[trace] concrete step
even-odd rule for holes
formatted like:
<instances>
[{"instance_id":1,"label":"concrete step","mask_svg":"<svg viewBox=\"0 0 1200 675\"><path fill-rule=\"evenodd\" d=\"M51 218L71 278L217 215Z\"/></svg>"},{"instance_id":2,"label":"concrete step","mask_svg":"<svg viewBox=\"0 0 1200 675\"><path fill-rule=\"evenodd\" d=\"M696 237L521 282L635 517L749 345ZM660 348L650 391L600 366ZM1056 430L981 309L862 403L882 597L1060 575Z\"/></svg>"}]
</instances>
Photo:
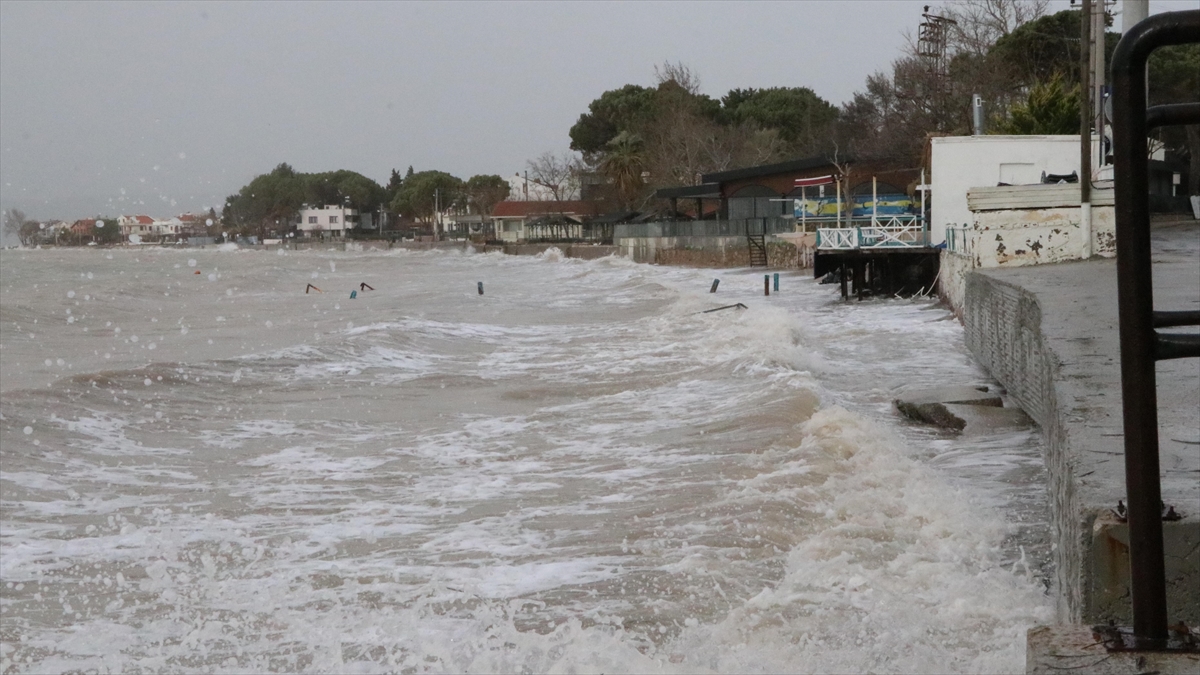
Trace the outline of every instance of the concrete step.
<instances>
[{"instance_id":1,"label":"concrete step","mask_svg":"<svg viewBox=\"0 0 1200 675\"><path fill-rule=\"evenodd\" d=\"M912 390L903 394L893 401L899 411L912 419L950 429L961 431L967 427L968 419L974 419L980 424L988 423L980 415L966 409L981 407L1002 408L1003 402L999 393L988 391L988 387L948 386L929 389ZM1000 414L996 414L993 423L999 423Z\"/></svg>"}]
</instances>

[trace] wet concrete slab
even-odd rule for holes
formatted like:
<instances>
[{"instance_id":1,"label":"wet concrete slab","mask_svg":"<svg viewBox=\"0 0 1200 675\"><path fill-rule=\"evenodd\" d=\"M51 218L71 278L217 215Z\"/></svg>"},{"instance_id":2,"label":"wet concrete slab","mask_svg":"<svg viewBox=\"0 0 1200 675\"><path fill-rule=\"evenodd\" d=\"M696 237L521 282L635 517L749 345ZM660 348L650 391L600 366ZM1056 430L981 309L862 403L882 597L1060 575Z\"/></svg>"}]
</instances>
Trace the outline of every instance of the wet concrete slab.
<instances>
[{"instance_id":1,"label":"wet concrete slab","mask_svg":"<svg viewBox=\"0 0 1200 675\"><path fill-rule=\"evenodd\" d=\"M1200 671L1200 654L1152 652L1108 652L1089 625L1064 625L1051 627L1036 627L1027 633L1027 650L1026 671L1027 675L1045 675L1075 672L1099 675L1147 675L1154 673L1165 675L1193 675Z\"/></svg>"},{"instance_id":2,"label":"wet concrete slab","mask_svg":"<svg viewBox=\"0 0 1200 675\"><path fill-rule=\"evenodd\" d=\"M987 407L1000 408L1003 404L1002 397L997 393L988 391L988 387L954 386L947 386L907 391L893 401L899 411L913 420L955 430L963 430L967 424L962 410L956 415L950 408L956 405L960 408Z\"/></svg>"}]
</instances>

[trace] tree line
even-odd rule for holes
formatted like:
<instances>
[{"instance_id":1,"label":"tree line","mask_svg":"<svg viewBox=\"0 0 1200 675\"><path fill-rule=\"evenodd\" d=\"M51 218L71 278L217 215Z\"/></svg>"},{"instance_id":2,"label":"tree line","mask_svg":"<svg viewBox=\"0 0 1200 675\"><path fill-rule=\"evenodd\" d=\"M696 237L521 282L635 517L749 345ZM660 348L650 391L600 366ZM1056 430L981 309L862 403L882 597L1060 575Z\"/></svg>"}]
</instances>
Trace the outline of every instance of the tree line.
<instances>
[{"instance_id":1,"label":"tree line","mask_svg":"<svg viewBox=\"0 0 1200 675\"><path fill-rule=\"evenodd\" d=\"M72 228L62 229L47 229L46 224L27 217L22 210L13 208L3 212L3 233L17 238L22 246L28 247L46 243L65 245L110 244L122 242L118 218L113 217L100 217L84 219L87 226L82 232Z\"/></svg>"},{"instance_id":2,"label":"tree line","mask_svg":"<svg viewBox=\"0 0 1200 675\"><path fill-rule=\"evenodd\" d=\"M475 175L465 181L446 172L435 170L415 172L410 165L404 177L394 168L387 184L382 186L373 180L354 171L344 170L316 173L299 173L287 163L280 163L272 171L256 176L236 193L227 197L221 216L221 223L225 230L248 234L281 236L293 227L295 216L303 206L337 205L355 209L362 213L387 213L395 218L427 223L434 217L436 209L446 210L452 208L465 212L489 213L494 205L508 197L510 184L498 175Z\"/></svg>"},{"instance_id":3,"label":"tree line","mask_svg":"<svg viewBox=\"0 0 1200 675\"><path fill-rule=\"evenodd\" d=\"M613 199L627 208L644 208L657 188L696 184L701 174L819 154L885 161L901 166L918 166L930 135L964 135L972 133L971 95L979 93L987 104L987 132L1010 134L1080 134L1080 9L1047 14L1047 0L965 0L933 10L945 28L944 60L940 69L911 36L903 53L885 70L872 74L848 102L836 107L805 86L731 90L718 100L701 93L698 75L685 65L668 63L656 69L654 86L629 84L600 94L569 130L571 149L579 153L579 170L602 177ZM1157 49L1149 64L1151 104L1193 101L1200 88L1200 44ZM1190 161L1190 193L1200 193L1200 126L1163 129L1158 139L1175 157ZM1120 35L1107 30L1104 37L1108 63Z\"/></svg>"},{"instance_id":4,"label":"tree line","mask_svg":"<svg viewBox=\"0 0 1200 675\"><path fill-rule=\"evenodd\" d=\"M563 202L581 196L606 202L610 209L649 209L655 189L696 184L702 174L821 154L918 167L930 135L968 135L972 129L971 95L980 93L988 109L987 132L1011 134L1079 134L1080 9L1047 14L1048 0L964 0L933 9L946 29L943 66L937 69L910 34L906 49L886 69L873 73L850 100L837 107L807 87L736 88L717 99L702 92L699 75L681 62L655 67L653 85L630 84L601 93L569 129L571 154L545 153L527 163L527 176L545 198ZM440 170L392 172L385 186L351 170L302 174L283 162L227 198L221 219L222 228L248 234L284 233L302 206L336 204L412 222L429 224L439 209L484 214L509 196L509 182L497 175L477 175L465 180ZM1157 49L1149 65L1151 104L1191 101L1200 89L1200 44ZM1163 128L1156 140L1177 157L1190 161L1189 193L1200 194L1200 126ZM1105 31L1105 49L1108 62L1120 35Z\"/></svg>"}]
</instances>

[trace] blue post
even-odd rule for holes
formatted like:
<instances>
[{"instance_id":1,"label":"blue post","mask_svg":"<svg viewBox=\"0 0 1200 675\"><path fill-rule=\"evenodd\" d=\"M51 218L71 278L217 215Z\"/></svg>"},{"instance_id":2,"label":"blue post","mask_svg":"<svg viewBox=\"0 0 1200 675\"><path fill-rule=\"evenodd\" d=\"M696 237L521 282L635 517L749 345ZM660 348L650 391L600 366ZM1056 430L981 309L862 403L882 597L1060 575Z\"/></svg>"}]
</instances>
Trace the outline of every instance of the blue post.
<instances>
[{"instance_id":1,"label":"blue post","mask_svg":"<svg viewBox=\"0 0 1200 675\"><path fill-rule=\"evenodd\" d=\"M478 294L480 295L484 295L483 283L484 282L481 281L477 282L477 286Z\"/></svg>"},{"instance_id":2,"label":"blue post","mask_svg":"<svg viewBox=\"0 0 1200 675\"><path fill-rule=\"evenodd\" d=\"M778 293L779 290L779 273L774 273L773 278L773 290Z\"/></svg>"},{"instance_id":3,"label":"blue post","mask_svg":"<svg viewBox=\"0 0 1200 675\"><path fill-rule=\"evenodd\" d=\"M353 289L350 295L350 299L356 299L357 295L357 291Z\"/></svg>"}]
</instances>

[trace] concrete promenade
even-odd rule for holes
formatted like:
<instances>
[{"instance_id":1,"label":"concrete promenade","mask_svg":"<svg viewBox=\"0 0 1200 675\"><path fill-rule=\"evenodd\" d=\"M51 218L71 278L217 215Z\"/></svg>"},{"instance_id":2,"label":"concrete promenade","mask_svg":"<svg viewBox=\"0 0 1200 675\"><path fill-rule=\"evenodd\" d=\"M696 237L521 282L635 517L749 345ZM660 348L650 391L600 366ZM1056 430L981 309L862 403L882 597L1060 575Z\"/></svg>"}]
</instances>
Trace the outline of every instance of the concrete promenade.
<instances>
[{"instance_id":1,"label":"concrete promenade","mask_svg":"<svg viewBox=\"0 0 1200 675\"><path fill-rule=\"evenodd\" d=\"M1131 622L1128 592L1128 530L1110 513L1125 496L1122 415L1120 383L1116 262L1112 259L976 271L967 276L963 315L969 348L1014 399L1041 426L1046 436L1058 618L1063 623ZM1169 620L1200 624L1200 359L1179 359L1157 363L1157 381L1163 498L1184 516L1180 522L1164 522ZM1200 310L1200 224L1190 220L1153 229L1155 308L1159 310Z\"/></svg>"}]
</instances>

